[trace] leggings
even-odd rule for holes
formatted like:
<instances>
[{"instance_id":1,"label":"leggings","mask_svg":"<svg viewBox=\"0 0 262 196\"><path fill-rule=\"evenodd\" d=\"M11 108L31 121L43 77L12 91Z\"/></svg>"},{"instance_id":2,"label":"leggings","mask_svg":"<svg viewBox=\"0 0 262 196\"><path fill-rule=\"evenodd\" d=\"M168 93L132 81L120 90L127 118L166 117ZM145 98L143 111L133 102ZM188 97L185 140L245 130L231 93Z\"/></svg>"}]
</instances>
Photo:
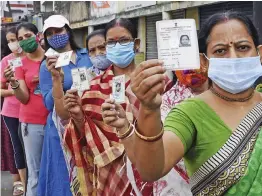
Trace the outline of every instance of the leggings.
<instances>
[{"instance_id":1,"label":"leggings","mask_svg":"<svg viewBox=\"0 0 262 196\"><path fill-rule=\"evenodd\" d=\"M10 136L12 143L14 154L15 161L17 169L25 169L26 167L24 155L23 147L21 142L19 138L18 130L19 126L19 120L18 118L14 118L5 116L3 116L4 121L10 135Z\"/></svg>"}]
</instances>

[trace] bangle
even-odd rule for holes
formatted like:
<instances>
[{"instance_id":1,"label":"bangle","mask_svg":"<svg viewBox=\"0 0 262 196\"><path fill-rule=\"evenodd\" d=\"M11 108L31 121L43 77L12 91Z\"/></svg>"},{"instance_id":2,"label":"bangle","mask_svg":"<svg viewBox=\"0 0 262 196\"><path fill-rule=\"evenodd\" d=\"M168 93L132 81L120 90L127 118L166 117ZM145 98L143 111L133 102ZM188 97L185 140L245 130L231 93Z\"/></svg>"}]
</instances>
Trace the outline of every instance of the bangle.
<instances>
[{"instance_id":1,"label":"bangle","mask_svg":"<svg viewBox=\"0 0 262 196\"><path fill-rule=\"evenodd\" d=\"M74 118L71 113L70 111L69 113L70 116L74 121L79 122L84 122L85 120L85 116L84 116L80 119Z\"/></svg>"},{"instance_id":2,"label":"bangle","mask_svg":"<svg viewBox=\"0 0 262 196\"><path fill-rule=\"evenodd\" d=\"M12 84L10 84L11 88L14 90L18 89L20 85L19 81L17 80L16 79L17 85L16 86L12 86Z\"/></svg>"},{"instance_id":3,"label":"bangle","mask_svg":"<svg viewBox=\"0 0 262 196\"><path fill-rule=\"evenodd\" d=\"M145 141L148 142L154 142L162 138L162 137L164 133L163 123L162 125L162 129L160 133L155 136L149 137L142 135L138 132L137 127L137 121L135 121L134 125L135 129L135 133L140 139Z\"/></svg>"},{"instance_id":4,"label":"bangle","mask_svg":"<svg viewBox=\"0 0 262 196\"><path fill-rule=\"evenodd\" d=\"M122 140L126 138L130 133L131 132L132 132L133 125L132 127L132 125L129 121L129 126L127 130L128 131L126 131L122 134L118 133L117 136L118 138Z\"/></svg>"}]
</instances>

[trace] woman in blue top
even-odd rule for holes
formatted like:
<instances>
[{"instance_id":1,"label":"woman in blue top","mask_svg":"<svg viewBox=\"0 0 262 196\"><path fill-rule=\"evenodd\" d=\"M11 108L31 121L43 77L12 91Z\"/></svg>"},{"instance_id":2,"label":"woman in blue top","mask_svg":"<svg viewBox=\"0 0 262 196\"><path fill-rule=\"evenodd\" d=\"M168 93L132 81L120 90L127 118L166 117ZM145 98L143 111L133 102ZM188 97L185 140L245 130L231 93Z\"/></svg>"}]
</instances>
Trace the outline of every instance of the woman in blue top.
<instances>
[{"instance_id":1,"label":"woman in blue top","mask_svg":"<svg viewBox=\"0 0 262 196\"><path fill-rule=\"evenodd\" d=\"M91 67L91 63L85 49L80 49L75 42L71 29L70 29L68 20L64 17L60 15L53 15L45 20L43 31L47 51L50 47L59 53L74 50L69 64L58 69L53 68L57 60L57 56L47 57L47 59L42 62L40 70L40 87L42 95L43 95L46 108L50 111L45 129L45 135L42 156L39 179L38 192L38 196L71 196L72 194L70 190L69 180L69 176L57 129L56 128L52 119L52 115L54 107L54 99L56 99L53 89L56 89L59 84L62 91L66 91L70 89L72 85L71 69L82 67Z\"/></svg>"}]
</instances>

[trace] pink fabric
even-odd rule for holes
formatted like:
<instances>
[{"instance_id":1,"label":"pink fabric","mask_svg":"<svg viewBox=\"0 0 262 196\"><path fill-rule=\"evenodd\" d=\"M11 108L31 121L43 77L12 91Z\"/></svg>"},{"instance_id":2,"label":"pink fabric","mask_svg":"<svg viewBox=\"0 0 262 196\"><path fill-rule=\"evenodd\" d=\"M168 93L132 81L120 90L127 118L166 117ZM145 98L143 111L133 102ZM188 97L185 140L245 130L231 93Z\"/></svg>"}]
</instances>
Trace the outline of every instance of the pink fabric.
<instances>
[{"instance_id":1,"label":"pink fabric","mask_svg":"<svg viewBox=\"0 0 262 196\"><path fill-rule=\"evenodd\" d=\"M3 107L1 113L3 115L9 117L18 118L19 116L20 103L16 98L15 96L9 96L4 99ZM1 64L1 81L2 83L6 83L7 82L4 76L4 71L5 69L8 65L8 60L14 59L16 57L12 54L14 53L12 53L2 59ZM11 89L10 85L9 84L8 89Z\"/></svg>"},{"instance_id":2,"label":"pink fabric","mask_svg":"<svg viewBox=\"0 0 262 196\"><path fill-rule=\"evenodd\" d=\"M48 113L48 112L44 105L43 99L41 94L35 94L36 90L39 86L39 81L38 76L39 78L40 61L33 61L26 57L24 57L23 59L22 57L22 62L23 66L21 67L16 68L15 75L18 80L24 80L26 84L29 91L30 97L28 102L26 105L22 104L20 105L20 109L19 116L20 122L28 123L45 125Z\"/></svg>"}]
</instances>

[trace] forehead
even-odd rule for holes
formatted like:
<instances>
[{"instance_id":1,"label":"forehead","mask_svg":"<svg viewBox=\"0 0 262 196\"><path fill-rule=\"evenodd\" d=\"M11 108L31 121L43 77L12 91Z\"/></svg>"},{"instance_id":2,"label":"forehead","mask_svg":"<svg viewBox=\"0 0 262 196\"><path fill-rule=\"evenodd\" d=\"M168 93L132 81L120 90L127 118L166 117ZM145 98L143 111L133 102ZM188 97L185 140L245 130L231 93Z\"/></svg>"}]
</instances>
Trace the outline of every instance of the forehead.
<instances>
[{"instance_id":1,"label":"forehead","mask_svg":"<svg viewBox=\"0 0 262 196\"><path fill-rule=\"evenodd\" d=\"M107 33L106 36L107 39L117 39L123 37L132 37L131 33L126 29L124 27L116 26L117 27L110 28Z\"/></svg>"},{"instance_id":2,"label":"forehead","mask_svg":"<svg viewBox=\"0 0 262 196\"><path fill-rule=\"evenodd\" d=\"M47 29L46 32L50 32L62 30L64 29L64 27L60 28L55 27L51 27Z\"/></svg>"},{"instance_id":3,"label":"forehead","mask_svg":"<svg viewBox=\"0 0 262 196\"><path fill-rule=\"evenodd\" d=\"M20 36L22 36L28 33L33 34L35 34L33 32L29 30L24 28L23 26L20 30L19 28L18 34L18 38Z\"/></svg>"},{"instance_id":4,"label":"forehead","mask_svg":"<svg viewBox=\"0 0 262 196\"><path fill-rule=\"evenodd\" d=\"M10 32L9 31L6 35L7 38L11 38L12 36L12 38L17 36L15 35L17 34Z\"/></svg>"},{"instance_id":5,"label":"forehead","mask_svg":"<svg viewBox=\"0 0 262 196\"><path fill-rule=\"evenodd\" d=\"M93 37L89 39L88 43L89 47L95 47L97 45L104 44L105 40L104 36L102 35L97 35L93 36Z\"/></svg>"},{"instance_id":6,"label":"forehead","mask_svg":"<svg viewBox=\"0 0 262 196\"><path fill-rule=\"evenodd\" d=\"M208 40L208 45L212 46L213 45L220 43L227 44L231 42L237 42L241 40L247 40L253 43L253 40L248 31L246 27L243 23L238 20L233 19L235 20L231 20L224 22L220 23L214 26L210 33Z\"/></svg>"}]
</instances>

